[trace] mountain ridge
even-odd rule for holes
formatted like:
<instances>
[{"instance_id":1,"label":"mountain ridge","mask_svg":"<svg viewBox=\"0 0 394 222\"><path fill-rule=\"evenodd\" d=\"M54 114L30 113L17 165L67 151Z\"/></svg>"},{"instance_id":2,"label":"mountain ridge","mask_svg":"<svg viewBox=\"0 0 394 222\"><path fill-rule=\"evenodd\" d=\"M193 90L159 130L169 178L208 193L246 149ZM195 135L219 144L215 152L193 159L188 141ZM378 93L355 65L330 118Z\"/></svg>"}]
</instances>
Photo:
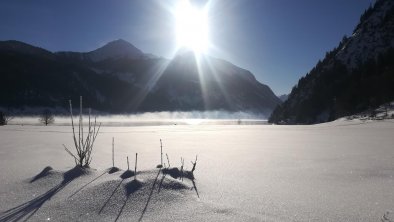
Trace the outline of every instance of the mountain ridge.
<instances>
[{"instance_id":1,"label":"mountain ridge","mask_svg":"<svg viewBox=\"0 0 394 222\"><path fill-rule=\"evenodd\" d=\"M65 51L58 51L53 53L64 57L70 59L83 60L91 62L99 62L108 59L116 59L127 58L132 59L149 58L153 58L157 56L150 54L146 54L132 44L122 39L118 39L107 43L99 48L89 51L85 52Z\"/></svg>"},{"instance_id":2,"label":"mountain ridge","mask_svg":"<svg viewBox=\"0 0 394 222\"><path fill-rule=\"evenodd\" d=\"M52 106L66 107L69 99L76 100L81 94L88 101L94 109L115 113L123 113L153 111L171 111L212 110L243 111L262 112L267 116L280 101L268 86L257 81L253 74L226 61L204 56L202 73L197 66L196 58L190 55L169 60L152 56L146 56L143 52L124 40L115 40L95 50L88 52L52 52L23 43L25 47L34 49L41 53L27 53L22 50L12 50L8 42L0 42L0 69L8 85L0 89L0 106L6 107L41 106ZM126 50L116 50L120 47ZM231 88L238 89L238 91L231 90ZM44 57L39 55L44 53Z\"/></svg>"}]
</instances>

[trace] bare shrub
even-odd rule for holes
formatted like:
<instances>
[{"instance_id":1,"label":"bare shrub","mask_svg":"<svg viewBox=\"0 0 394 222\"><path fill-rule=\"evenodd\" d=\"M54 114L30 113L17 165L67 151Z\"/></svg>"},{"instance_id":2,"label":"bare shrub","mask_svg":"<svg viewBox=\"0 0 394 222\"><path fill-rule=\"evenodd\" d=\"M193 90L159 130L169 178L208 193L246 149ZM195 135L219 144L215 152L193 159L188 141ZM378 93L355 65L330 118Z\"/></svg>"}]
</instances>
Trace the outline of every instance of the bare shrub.
<instances>
[{"instance_id":1,"label":"bare shrub","mask_svg":"<svg viewBox=\"0 0 394 222\"><path fill-rule=\"evenodd\" d=\"M53 124L55 120L54 117L54 116L50 110L47 109L46 108L40 116L39 120L41 123L46 125L46 126L50 124Z\"/></svg>"},{"instance_id":2,"label":"bare shrub","mask_svg":"<svg viewBox=\"0 0 394 222\"><path fill-rule=\"evenodd\" d=\"M180 169L176 167L171 168L170 165L168 156L166 153L169 167L164 167L166 168L162 169L162 173L165 175L167 175L167 174L176 179L180 178L183 182L183 178L188 178L186 179L194 180L195 179L194 174L195 168L196 170L197 159L197 154L194 162L191 161L192 165L192 169L190 171L184 170L184 160L185 159L181 158L181 165Z\"/></svg>"},{"instance_id":3,"label":"bare shrub","mask_svg":"<svg viewBox=\"0 0 394 222\"><path fill-rule=\"evenodd\" d=\"M1 111L0 112L0 125L6 125L10 122L9 121L13 119L14 117L10 115L8 115L5 113Z\"/></svg>"},{"instance_id":4,"label":"bare shrub","mask_svg":"<svg viewBox=\"0 0 394 222\"><path fill-rule=\"evenodd\" d=\"M75 129L72 108L72 103L69 99L70 108L70 112L72 128L74 145L77 154L73 154L63 143L63 145L67 153L71 155L74 159L76 165L83 167L89 167L92 159L91 153L92 155L93 146L100 129L101 123L97 125L96 116L94 119L94 123L91 119L91 111L89 108L88 123L88 128L87 135L88 136L84 137L84 131L82 111L82 97L80 97L80 112L78 126L78 133Z\"/></svg>"},{"instance_id":5,"label":"bare shrub","mask_svg":"<svg viewBox=\"0 0 394 222\"><path fill-rule=\"evenodd\" d=\"M0 111L0 125L6 125L6 121L4 113Z\"/></svg>"}]
</instances>

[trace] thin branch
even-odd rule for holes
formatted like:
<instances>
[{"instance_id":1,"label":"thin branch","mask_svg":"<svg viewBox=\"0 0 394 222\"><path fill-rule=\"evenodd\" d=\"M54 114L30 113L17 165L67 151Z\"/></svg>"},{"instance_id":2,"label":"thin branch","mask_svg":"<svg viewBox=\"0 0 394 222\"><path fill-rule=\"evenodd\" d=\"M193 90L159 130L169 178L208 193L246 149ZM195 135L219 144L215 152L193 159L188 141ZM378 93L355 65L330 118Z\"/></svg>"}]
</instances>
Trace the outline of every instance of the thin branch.
<instances>
[{"instance_id":1,"label":"thin branch","mask_svg":"<svg viewBox=\"0 0 394 222\"><path fill-rule=\"evenodd\" d=\"M137 172L137 167L138 153L136 153L135 167L134 175L134 179L136 180Z\"/></svg>"},{"instance_id":2,"label":"thin branch","mask_svg":"<svg viewBox=\"0 0 394 222\"><path fill-rule=\"evenodd\" d=\"M114 166L114 136L112 139L112 156L113 168Z\"/></svg>"},{"instance_id":3,"label":"thin branch","mask_svg":"<svg viewBox=\"0 0 394 222\"><path fill-rule=\"evenodd\" d=\"M76 164L77 166L78 160L77 162L77 157L63 144L64 147L67 153L73 157Z\"/></svg>"},{"instance_id":4,"label":"thin branch","mask_svg":"<svg viewBox=\"0 0 394 222\"><path fill-rule=\"evenodd\" d=\"M191 162L193 166L191 172L193 173L195 169L197 161L197 154L196 157L194 164L193 162Z\"/></svg>"},{"instance_id":5,"label":"thin branch","mask_svg":"<svg viewBox=\"0 0 394 222\"><path fill-rule=\"evenodd\" d=\"M166 155L168 163L168 168L172 167L170 165L169 157L167 153L166 154Z\"/></svg>"}]
</instances>

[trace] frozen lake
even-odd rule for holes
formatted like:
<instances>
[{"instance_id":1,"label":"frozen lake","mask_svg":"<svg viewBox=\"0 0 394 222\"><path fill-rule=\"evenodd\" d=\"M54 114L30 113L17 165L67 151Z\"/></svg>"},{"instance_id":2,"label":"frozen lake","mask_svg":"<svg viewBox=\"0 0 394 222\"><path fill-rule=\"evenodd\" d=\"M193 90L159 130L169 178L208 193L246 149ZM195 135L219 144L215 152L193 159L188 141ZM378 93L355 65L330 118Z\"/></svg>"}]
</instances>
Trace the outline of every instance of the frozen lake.
<instances>
[{"instance_id":1,"label":"frozen lake","mask_svg":"<svg viewBox=\"0 0 394 222\"><path fill-rule=\"evenodd\" d=\"M200 217L184 217L191 221L211 220L213 214L225 221L231 220L260 221L379 221L386 212L394 210L394 121L360 122L361 121L339 121L331 123L309 126L291 126L220 124L171 124L159 126L104 126L96 141L92 167L101 170L111 166L111 149L112 137L115 137L115 157L116 165L123 169L127 168L125 158L138 152L139 156L138 164L141 170L152 170L160 161L160 146L159 139L163 140L164 153L168 153L172 166L180 166L180 157L185 158L186 168L191 169L191 162L198 154L198 162L195 173L200 198L196 201L214 211L199 209ZM75 164L62 148L62 144L72 145L70 126L58 126L10 125L0 127L0 213L31 198L28 193L24 196L17 193L15 186L37 174L46 166L51 166L56 169L67 169ZM176 205L177 211L185 211L185 215L191 214L183 204Z\"/></svg>"}]
</instances>

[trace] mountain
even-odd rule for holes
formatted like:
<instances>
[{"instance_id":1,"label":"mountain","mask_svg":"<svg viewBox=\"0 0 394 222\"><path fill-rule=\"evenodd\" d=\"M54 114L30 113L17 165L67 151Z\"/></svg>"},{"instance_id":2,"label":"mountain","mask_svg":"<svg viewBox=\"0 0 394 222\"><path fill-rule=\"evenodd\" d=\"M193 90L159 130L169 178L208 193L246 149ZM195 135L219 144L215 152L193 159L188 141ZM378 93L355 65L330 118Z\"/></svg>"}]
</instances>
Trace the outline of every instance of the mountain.
<instances>
[{"instance_id":1,"label":"mountain","mask_svg":"<svg viewBox=\"0 0 394 222\"><path fill-rule=\"evenodd\" d=\"M394 99L394 0L377 0L374 5L365 11L350 37L345 36L336 48L326 54L325 58L317 63L315 67L294 86L287 100L276 108L270 117L268 122L275 123L300 124L309 124L330 121L342 117L369 110L373 110L377 107Z\"/></svg>"},{"instance_id":2,"label":"mountain","mask_svg":"<svg viewBox=\"0 0 394 222\"><path fill-rule=\"evenodd\" d=\"M284 94L277 97L283 102L285 102L288 98L289 95L288 94Z\"/></svg>"},{"instance_id":3,"label":"mountain","mask_svg":"<svg viewBox=\"0 0 394 222\"><path fill-rule=\"evenodd\" d=\"M122 39L120 39L108 43L105 45L95 50L88 52L83 53L77 52L57 52L57 54L66 58L71 59L81 60L93 62L98 62L109 59L138 59L146 57L152 58L152 54L145 54L140 50L130 43Z\"/></svg>"},{"instance_id":4,"label":"mountain","mask_svg":"<svg viewBox=\"0 0 394 222\"><path fill-rule=\"evenodd\" d=\"M169 62L161 77L157 81L141 106L148 110L157 110L166 107L166 110L217 110L222 109L232 111L237 111L244 110L257 112L261 112L267 115L281 102L273 93L269 87L263 84L259 83L251 73L232 64L222 60L206 56L197 59L193 52L185 52L177 55L173 60Z\"/></svg>"},{"instance_id":5,"label":"mountain","mask_svg":"<svg viewBox=\"0 0 394 222\"><path fill-rule=\"evenodd\" d=\"M126 58L133 59L137 59L144 56L144 53L140 50L125 40L119 39L120 40L113 41L100 48L93 51L87 53L87 54L92 61L96 62L108 59Z\"/></svg>"},{"instance_id":6,"label":"mountain","mask_svg":"<svg viewBox=\"0 0 394 222\"><path fill-rule=\"evenodd\" d=\"M153 111L173 111L212 110L245 111L262 113L268 116L281 101L275 96L269 87L257 81L250 72L225 61L207 56L196 57L192 52L184 51L180 52L171 60L160 58L143 52L124 40L115 40L96 50L89 52L52 52L17 41L6 41L0 42L0 74L4 83L0 89L0 107L12 108L35 107L62 107L67 108L69 98L76 102L81 94L85 102L92 108L100 111L112 113L123 113Z\"/></svg>"},{"instance_id":7,"label":"mountain","mask_svg":"<svg viewBox=\"0 0 394 222\"><path fill-rule=\"evenodd\" d=\"M53 54L50 52L44 49L37 47L21 42L13 40L8 40L10 41L2 41L0 47L0 51L3 53L7 53L11 55L21 54L39 57L43 57L48 58L48 59L53 58Z\"/></svg>"},{"instance_id":8,"label":"mountain","mask_svg":"<svg viewBox=\"0 0 394 222\"><path fill-rule=\"evenodd\" d=\"M77 101L80 94L83 96L93 108L100 110L104 110L108 107L115 107L106 98L114 98L119 97L129 89L128 85L118 79L107 76L99 75L81 62L72 62L65 60L53 53L49 51L31 46L24 43L13 41L0 42L0 73L3 85L0 88L0 106L8 108L39 107L63 107L67 108L67 101L70 99ZM18 50L12 50L16 44ZM9 44L13 45L10 50ZM26 50L18 46L23 46Z\"/></svg>"}]
</instances>

